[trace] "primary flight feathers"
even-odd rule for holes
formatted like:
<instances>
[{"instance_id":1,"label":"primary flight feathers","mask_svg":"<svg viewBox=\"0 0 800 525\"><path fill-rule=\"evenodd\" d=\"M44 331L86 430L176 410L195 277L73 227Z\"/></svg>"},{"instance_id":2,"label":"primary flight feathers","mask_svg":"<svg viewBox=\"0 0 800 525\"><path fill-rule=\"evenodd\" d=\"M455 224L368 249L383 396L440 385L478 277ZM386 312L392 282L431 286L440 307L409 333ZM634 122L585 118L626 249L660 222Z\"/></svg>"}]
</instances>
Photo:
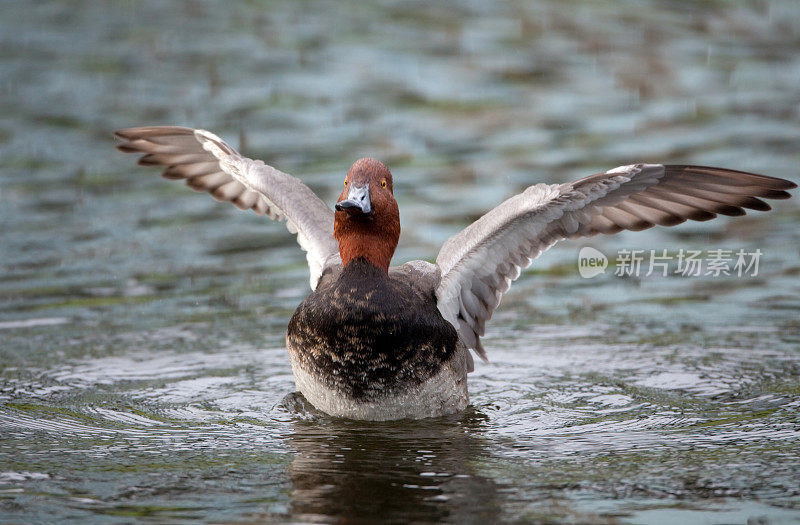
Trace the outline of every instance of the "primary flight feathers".
<instances>
[{"instance_id":1,"label":"primary flight feathers","mask_svg":"<svg viewBox=\"0 0 800 525\"><path fill-rule=\"evenodd\" d=\"M315 288L327 262L335 262L338 256L338 246L333 236L333 211L298 179L256 160L244 157L215 135L207 131L175 126L151 126L119 130L114 135L126 141L116 146L123 152L144 153L138 163L147 166L167 166L161 176L176 180L184 179L191 189L207 192L218 201L229 201L241 209L251 209L259 215L266 215L275 220L286 220L289 231L296 234L301 248L307 252L311 287Z\"/></svg>"}]
</instances>

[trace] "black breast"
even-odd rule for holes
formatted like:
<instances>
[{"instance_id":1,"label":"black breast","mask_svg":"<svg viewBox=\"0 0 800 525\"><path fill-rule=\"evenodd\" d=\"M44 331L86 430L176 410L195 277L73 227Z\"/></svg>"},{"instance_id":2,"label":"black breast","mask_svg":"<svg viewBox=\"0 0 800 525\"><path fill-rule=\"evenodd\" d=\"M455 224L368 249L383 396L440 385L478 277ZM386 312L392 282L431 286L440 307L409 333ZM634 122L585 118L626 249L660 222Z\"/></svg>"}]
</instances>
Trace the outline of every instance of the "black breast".
<instances>
[{"instance_id":1,"label":"black breast","mask_svg":"<svg viewBox=\"0 0 800 525\"><path fill-rule=\"evenodd\" d=\"M456 349L457 333L438 311L433 293L426 297L406 283L390 278L379 269L363 260L354 260L349 263L337 280L323 284L298 306L289 324L287 337L289 349L302 367L328 386L353 398L364 400L420 383L436 374Z\"/></svg>"}]
</instances>

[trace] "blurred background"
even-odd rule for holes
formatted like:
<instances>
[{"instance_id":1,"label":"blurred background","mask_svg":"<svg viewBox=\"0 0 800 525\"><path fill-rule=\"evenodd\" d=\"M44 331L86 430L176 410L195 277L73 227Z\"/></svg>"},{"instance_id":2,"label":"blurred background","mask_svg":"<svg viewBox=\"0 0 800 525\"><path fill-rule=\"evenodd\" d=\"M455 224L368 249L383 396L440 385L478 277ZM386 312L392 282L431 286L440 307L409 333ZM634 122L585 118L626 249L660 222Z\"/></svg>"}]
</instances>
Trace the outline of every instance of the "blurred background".
<instances>
[{"instance_id":1,"label":"blurred background","mask_svg":"<svg viewBox=\"0 0 800 525\"><path fill-rule=\"evenodd\" d=\"M800 244L798 199L777 203L772 212L556 245L521 276L497 312L484 339L490 359L471 376L472 407L467 414L435 421L373 425L330 420L311 411L296 396L283 340L288 318L309 291L305 257L284 227L165 180L114 149L113 130L138 125L171 124L209 129L249 155L301 178L327 202L333 203L349 165L362 155L380 158L394 173L403 231L394 264L421 257L433 261L442 242L502 200L537 182L562 182L632 162L702 163L800 180L800 6L794 1L534 1L529 2L95 1L0 2L0 515L19 520L336 520L342 518L432 521L715 522L789 522L798 518L800 369ZM760 273L753 277L579 277L577 251L586 244L612 255L620 249L761 249Z\"/></svg>"}]
</instances>

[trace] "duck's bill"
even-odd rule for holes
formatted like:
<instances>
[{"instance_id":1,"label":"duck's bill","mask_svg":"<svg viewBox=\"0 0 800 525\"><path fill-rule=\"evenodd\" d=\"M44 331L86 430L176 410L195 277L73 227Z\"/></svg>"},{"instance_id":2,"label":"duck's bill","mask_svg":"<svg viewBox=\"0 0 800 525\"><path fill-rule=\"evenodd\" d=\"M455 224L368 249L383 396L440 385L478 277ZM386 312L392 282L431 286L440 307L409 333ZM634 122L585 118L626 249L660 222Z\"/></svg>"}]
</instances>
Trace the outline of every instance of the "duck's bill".
<instances>
[{"instance_id":1,"label":"duck's bill","mask_svg":"<svg viewBox=\"0 0 800 525\"><path fill-rule=\"evenodd\" d=\"M369 193L369 184L360 187L353 184L350 187L346 198L336 203L335 207L336 211L344 211L351 215L370 215L372 211L371 203Z\"/></svg>"}]
</instances>

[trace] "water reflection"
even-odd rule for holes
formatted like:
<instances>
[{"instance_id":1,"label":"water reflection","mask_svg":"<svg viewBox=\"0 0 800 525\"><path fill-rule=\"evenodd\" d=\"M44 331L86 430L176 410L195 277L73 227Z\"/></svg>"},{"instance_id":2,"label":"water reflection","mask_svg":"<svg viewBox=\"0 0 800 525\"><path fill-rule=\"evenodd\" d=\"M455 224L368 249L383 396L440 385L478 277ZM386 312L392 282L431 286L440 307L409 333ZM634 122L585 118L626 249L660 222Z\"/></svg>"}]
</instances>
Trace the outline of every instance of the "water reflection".
<instances>
[{"instance_id":1,"label":"water reflection","mask_svg":"<svg viewBox=\"0 0 800 525\"><path fill-rule=\"evenodd\" d=\"M501 494L495 481L479 474L477 467L491 455L479 432L488 418L484 414L471 410L467 414L447 417L434 421L405 421L386 423L371 423L336 420L296 421L289 441L296 454L287 472L291 482L291 512L302 520L322 520L329 521L371 519L380 515L384 521L483 521L498 517L501 507Z\"/></svg>"}]
</instances>

